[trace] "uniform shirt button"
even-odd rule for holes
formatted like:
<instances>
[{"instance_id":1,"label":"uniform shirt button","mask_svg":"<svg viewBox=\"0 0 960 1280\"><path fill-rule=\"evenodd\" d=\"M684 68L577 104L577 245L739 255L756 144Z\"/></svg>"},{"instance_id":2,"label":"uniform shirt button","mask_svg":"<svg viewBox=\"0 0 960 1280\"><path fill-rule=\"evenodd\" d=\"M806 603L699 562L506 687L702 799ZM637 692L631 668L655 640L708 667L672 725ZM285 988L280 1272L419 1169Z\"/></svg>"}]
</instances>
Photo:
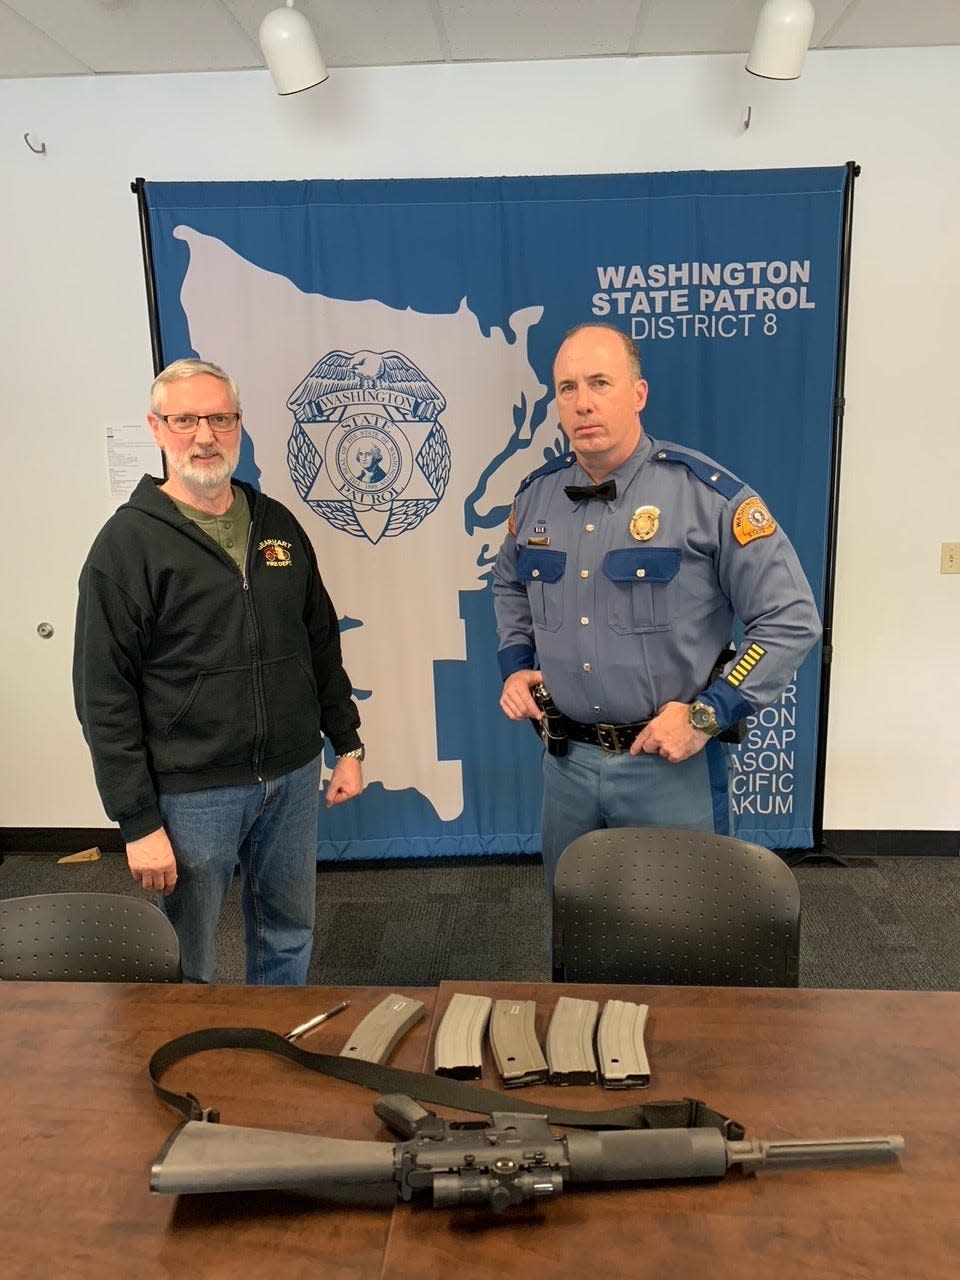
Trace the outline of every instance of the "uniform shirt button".
<instances>
[{"instance_id":1,"label":"uniform shirt button","mask_svg":"<svg viewBox=\"0 0 960 1280\"><path fill-rule=\"evenodd\" d=\"M599 714L601 710L600 705L596 705L592 708L594 712Z\"/></svg>"},{"instance_id":2,"label":"uniform shirt button","mask_svg":"<svg viewBox=\"0 0 960 1280\"><path fill-rule=\"evenodd\" d=\"M645 578L645 570L641 568L641 569L636 570L636 576L639 578Z\"/></svg>"},{"instance_id":3,"label":"uniform shirt button","mask_svg":"<svg viewBox=\"0 0 960 1280\"><path fill-rule=\"evenodd\" d=\"M595 525L589 522L585 527L586 532L591 533L595 531Z\"/></svg>"},{"instance_id":4,"label":"uniform shirt button","mask_svg":"<svg viewBox=\"0 0 960 1280\"><path fill-rule=\"evenodd\" d=\"M589 625L589 617L584 616L580 618L581 625Z\"/></svg>"},{"instance_id":5,"label":"uniform shirt button","mask_svg":"<svg viewBox=\"0 0 960 1280\"><path fill-rule=\"evenodd\" d=\"M539 578L541 572L537 569L533 569L531 573L531 578Z\"/></svg>"},{"instance_id":6,"label":"uniform shirt button","mask_svg":"<svg viewBox=\"0 0 960 1280\"><path fill-rule=\"evenodd\" d=\"M589 662L585 662L582 668L584 672L591 672L591 665Z\"/></svg>"},{"instance_id":7,"label":"uniform shirt button","mask_svg":"<svg viewBox=\"0 0 960 1280\"><path fill-rule=\"evenodd\" d=\"M227 540L226 538L226 545L227 547L231 547L235 544L233 544L233 540L228 538Z\"/></svg>"},{"instance_id":8,"label":"uniform shirt button","mask_svg":"<svg viewBox=\"0 0 960 1280\"><path fill-rule=\"evenodd\" d=\"M585 570L581 570L579 575L581 579L585 579L589 578L589 571L584 569Z\"/></svg>"}]
</instances>

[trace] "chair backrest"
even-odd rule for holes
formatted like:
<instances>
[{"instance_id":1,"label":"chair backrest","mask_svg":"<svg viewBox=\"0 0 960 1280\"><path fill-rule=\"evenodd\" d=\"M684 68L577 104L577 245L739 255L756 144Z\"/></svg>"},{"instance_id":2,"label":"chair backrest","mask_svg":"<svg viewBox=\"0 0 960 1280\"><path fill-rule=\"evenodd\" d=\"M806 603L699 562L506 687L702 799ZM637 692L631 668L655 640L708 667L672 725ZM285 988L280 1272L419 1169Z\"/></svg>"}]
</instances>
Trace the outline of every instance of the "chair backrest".
<instances>
[{"instance_id":1,"label":"chair backrest","mask_svg":"<svg viewBox=\"0 0 960 1280\"><path fill-rule=\"evenodd\" d=\"M695 830L658 828L622 828L593 831L573 841L560 856L554 884L554 978L563 981L689 985L798 986L799 974L800 892L792 871L775 853L748 842Z\"/></svg>"},{"instance_id":2,"label":"chair backrest","mask_svg":"<svg viewBox=\"0 0 960 1280\"><path fill-rule=\"evenodd\" d=\"M181 977L179 942L172 925L160 909L145 899L119 894L84 892L65 892L0 900L0 980L124 982L179 982Z\"/></svg>"}]
</instances>

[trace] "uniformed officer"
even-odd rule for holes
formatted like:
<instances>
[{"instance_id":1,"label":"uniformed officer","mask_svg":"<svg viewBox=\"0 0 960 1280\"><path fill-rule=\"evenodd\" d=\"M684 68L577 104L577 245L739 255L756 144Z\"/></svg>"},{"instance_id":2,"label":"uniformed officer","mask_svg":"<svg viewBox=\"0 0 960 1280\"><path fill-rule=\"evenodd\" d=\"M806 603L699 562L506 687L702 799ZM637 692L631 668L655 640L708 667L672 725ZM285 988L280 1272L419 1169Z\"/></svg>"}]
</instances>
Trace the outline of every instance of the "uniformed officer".
<instances>
[{"instance_id":1,"label":"uniformed officer","mask_svg":"<svg viewBox=\"0 0 960 1280\"><path fill-rule=\"evenodd\" d=\"M601 827L655 826L696 828L730 834L728 755L717 736L779 697L821 632L815 602L795 551L760 498L738 479L698 452L649 438L639 422L648 394L635 344L617 328L589 323L570 331L553 364L559 419L573 450L531 473L518 490L493 576L504 712L511 720L542 719L533 691L542 682L566 720L566 754L545 753L542 845L548 897L559 855L574 838ZM735 617L743 626L743 640L719 673L717 660L731 642Z\"/></svg>"}]
</instances>

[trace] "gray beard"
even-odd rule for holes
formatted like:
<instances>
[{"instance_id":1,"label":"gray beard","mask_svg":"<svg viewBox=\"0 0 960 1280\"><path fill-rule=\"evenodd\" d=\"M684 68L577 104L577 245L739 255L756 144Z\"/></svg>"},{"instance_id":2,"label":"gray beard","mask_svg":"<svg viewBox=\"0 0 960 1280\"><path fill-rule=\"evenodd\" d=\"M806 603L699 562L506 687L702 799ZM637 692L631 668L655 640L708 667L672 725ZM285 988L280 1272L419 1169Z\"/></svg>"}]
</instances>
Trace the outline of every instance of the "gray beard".
<instances>
[{"instance_id":1,"label":"gray beard","mask_svg":"<svg viewBox=\"0 0 960 1280\"><path fill-rule=\"evenodd\" d=\"M239 460L239 441L234 451L221 450L222 456L215 465L205 464L199 465L190 459L181 459L177 464L168 458L168 464L184 484L200 492L214 491L223 487L231 478Z\"/></svg>"}]
</instances>

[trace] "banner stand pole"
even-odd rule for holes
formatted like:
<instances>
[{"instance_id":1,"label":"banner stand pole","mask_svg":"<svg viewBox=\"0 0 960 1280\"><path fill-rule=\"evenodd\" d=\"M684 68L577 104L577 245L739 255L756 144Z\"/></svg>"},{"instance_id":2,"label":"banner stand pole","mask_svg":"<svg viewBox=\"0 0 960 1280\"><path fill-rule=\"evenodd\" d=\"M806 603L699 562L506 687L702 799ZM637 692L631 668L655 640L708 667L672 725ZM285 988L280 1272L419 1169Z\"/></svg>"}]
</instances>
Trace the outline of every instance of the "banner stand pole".
<instances>
[{"instance_id":1,"label":"banner stand pole","mask_svg":"<svg viewBox=\"0 0 960 1280\"><path fill-rule=\"evenodd\" d=\"M848 865L845 860L824 847L823 816L826 767L829 697L833 650L833 609L836 577L837 545L842 439L845 405L844 393L855 179L861 174L861 166L852 160L846 163L847 174L844 193L838 310L838 324L828 517L823 614L823 632L818 713L817 753L814 784L813 849L789 861L792 866L807 859Z\"/></svg>"},{"instance_id":2,"label":"banner stand pole","mask_svg":"<svg viewBox=\"0 0 960 1280\"><path fill-rule=\"evenodd\" d=\"M137 200L147 302L149 330L155 376L159 374L164 366L159 329L159 312L156 288L156 282L145 188L145 180L141 177L131 181L130 188Z\"/></svg>"}]
</instances>

